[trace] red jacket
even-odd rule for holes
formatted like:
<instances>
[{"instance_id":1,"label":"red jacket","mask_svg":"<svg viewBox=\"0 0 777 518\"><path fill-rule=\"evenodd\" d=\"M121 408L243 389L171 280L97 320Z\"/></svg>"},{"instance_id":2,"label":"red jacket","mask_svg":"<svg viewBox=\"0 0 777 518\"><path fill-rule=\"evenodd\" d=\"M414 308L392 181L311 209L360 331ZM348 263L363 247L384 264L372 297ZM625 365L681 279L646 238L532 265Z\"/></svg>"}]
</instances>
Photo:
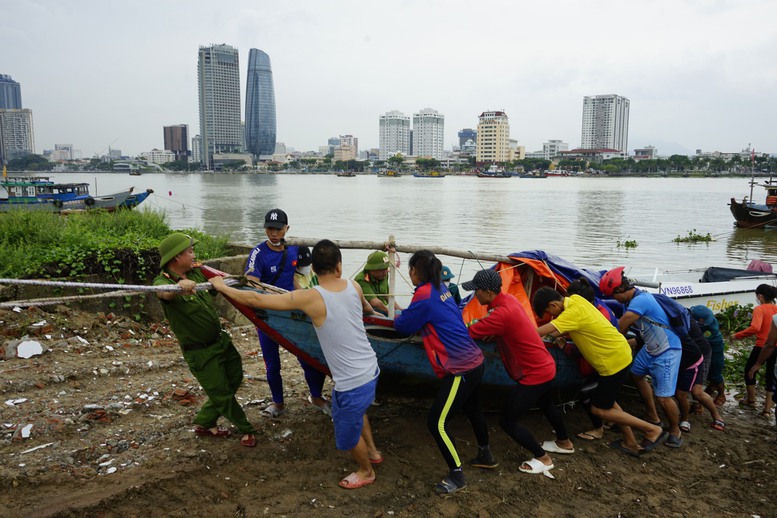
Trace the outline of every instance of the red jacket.
<instances>
[{"instance_id":1,"label":"red jacket","mask_svg":"<svg viewBox=\"0 0 777 518\"><path fill-rule=\"evenodd\" d=\"M470 326L469 333L475 340L493 336L497 345L502 361L509 376L523 385L537 385L553 380L556 374L555 362L537 332L535 326L515 297L500 292L488 306L489 311L488 315Z\"/></svg>"}]
</instances>

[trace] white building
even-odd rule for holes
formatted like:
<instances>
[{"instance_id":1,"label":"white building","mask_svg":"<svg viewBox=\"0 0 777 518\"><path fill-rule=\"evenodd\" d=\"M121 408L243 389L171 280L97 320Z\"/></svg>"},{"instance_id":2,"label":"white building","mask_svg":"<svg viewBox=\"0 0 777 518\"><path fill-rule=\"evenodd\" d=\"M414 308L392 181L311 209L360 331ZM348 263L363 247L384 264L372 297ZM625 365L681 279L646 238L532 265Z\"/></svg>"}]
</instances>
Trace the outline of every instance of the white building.
<instances>
[{"instance_id":1,"label":"white building","mask_svg":"<svg viewBox=\"0 0 777 518\"><path fill-rule=\"evenodd\" d=\"M439 114L437 111L430 108L426 108L413 115L413 143L412 147L413 153L416 157L429 158L433 158L439 160L443 159L444 127L444 115Z\"/></svg>"},{"instance_id":2,"label":"white building","mask_svg":"<svg viewBox=\"0 0 777 518\"><path fill-rule=\"evenodd\" d=\"M503 163L510 160L510 145L509 147L510 136L509 119L505 112L501 111L487 111L480 114L477 130L476 153L476 162L481 163Z\"/></svg>"},{"instance_id":3,"label":"white building","mask_svg":"<svg viewBox=\"0 0 777 518\"><path fill-rule=\"evenodd\" d=\"M190 160L195 163L202 163L202 140L200 136L201 135L197 135L192 138L192 144L191 151L192 155Z\"/></svg>"},{"instance_id":4,"label":"white building","mask_svg":"<svg viewBox=\"0 0 777 518\"><path fill-rule=\"evenodd\" d=\"M0 109L0 164L4 163L15 158L22 157L35 152L32 112L30 109Z\"/></svg>"},{"instance_id":5,"label":"white building","mask_svg":"<svg viewBox=\"0 0 777 518\"><path fill-rule=\"evenodd\" d=\"M380 116L379 123L379 160L385 160L399 153L406 155L410 155L410 117L404 115L402 112L394 110Z\"/></svg>"},{"instance_id":6,"label":"white building","mask_svg":"<svg viewBox=\"0 0 777 518\"><path fill-rule=\"evenodd\" d=\"M653 160L658 158L658 153L657 149L653 146L648 145L642 148L636 148L634 151L634 159L638 161L639 160Z\"/></svg>"},{"instance_id":7,"label":"white building","mask_svg":"<svg viewBox=\"0 0 777 518\"><path fill-rule=\"evenodd\" d=\"M624 97L612 94L606 95L584 96L581 141L581 149L614 149L627 153L628 147L628 134L630 101Z\"/></svg>"},{"instance_id":8,"label":"white building","mask_svg":"<svg viewBox=\"0 0 777 518\"><path fill-rule=\"evenodd\" d=\"M176 160L176 156L175 152L167 150L160 150L155 148L150 151L141 153L139 156L145 160L151 163L158 164L163 164L175 161Z\"/></svg>"},{"instance_id":9,"label":"white building","mask_svg":"<svg viewBox=\"0 0 777 518\"><path fill-rule=\"evenodd\" d=\"M544 149L526 154L526 158L530 158L550 160L557 156L559 156L562 151L567 151L569 147L568 143L558 140L550 140L542 144Z\"/></svg>"}]
</instances>

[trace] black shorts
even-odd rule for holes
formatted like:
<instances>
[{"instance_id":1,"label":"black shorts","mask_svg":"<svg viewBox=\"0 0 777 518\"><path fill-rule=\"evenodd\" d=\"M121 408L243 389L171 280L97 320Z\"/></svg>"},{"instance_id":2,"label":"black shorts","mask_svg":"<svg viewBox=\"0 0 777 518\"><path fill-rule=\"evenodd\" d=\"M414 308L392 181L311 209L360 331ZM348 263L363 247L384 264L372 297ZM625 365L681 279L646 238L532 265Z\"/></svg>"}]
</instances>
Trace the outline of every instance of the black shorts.
<instances>
[{"instance_id":1,"label":"black shorts","mask_svg":"<svg viewBox=\"0 0 777 518\"><path fill-rule=\"evenodd\" d=\"M613 407L620 393L621 387L630 376L630 364L614 375L606 376L598 376L597 380L598 385L591 395L590 402L593 407L604 410L609 410Z\"/></svg>"}]
</instances>

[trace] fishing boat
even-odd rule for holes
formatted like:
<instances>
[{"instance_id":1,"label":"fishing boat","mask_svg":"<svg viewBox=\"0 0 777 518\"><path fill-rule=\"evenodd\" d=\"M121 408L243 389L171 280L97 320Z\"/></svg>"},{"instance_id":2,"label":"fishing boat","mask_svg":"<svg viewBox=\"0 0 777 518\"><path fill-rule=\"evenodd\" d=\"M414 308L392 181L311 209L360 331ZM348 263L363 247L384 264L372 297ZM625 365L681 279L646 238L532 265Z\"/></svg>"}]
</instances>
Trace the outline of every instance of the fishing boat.
<instances>
[{"instance_id":1,"label":"fishing boat","mask_svg":"<svg viewBox=\"0 0 777 518\"><path fill-rule=\"evenodd\" d=\"M741 202L732 197L729 204L731 212L735 220L736 226L744 228L760 228L773 227L777 226L777 182L773 182L771 178L760 185L753 178L750 182L750 196L743 198ZM757 185L765 189L766 193L764 204L753 202L753 187Z\"/></svg>"},{"instance_id":2,"label":"fishing boat","mask_svg":"<svg viewBox=\"0 0 777 518\"><path fill-rule=\"evenodd\" d=\"M397 177L402 176L399 172L392 170L389 170L385 171L379 171L376 176L385 177Z\"/></svg>"},{"instance_id":3,"label":"fishing boat","mask_svg":"<svg viewBox=\"0 0 777 518\"><path fill-rule=\"evenodd\" d=\"M530 302L530 296L543 285L563 290L573 277L587 276L595 283L595 275L579 269L563 260L540 252L523 252L506 256L477 255L480 260L498 260L494 267L502 277L504 290L517 298L529 315L534 315ZM423 382L438 380L431 367L420 336L407 336L395 331L393 315L387 317L370 315L363 318L369 340L377 355L379 366L384 374ZM330 374L311 321L303 312L294 311L256 310L230 300L231 304L250 320L253 324L289 351L322 372ZM585 381L578 366L579 358L576 352L565 351L547 343L549 351L557 363L556 392L558 398L575 394ZM508 377L494 342L478 342L485 358L484 385L501 388L514 386L515 382ZM462 307L462 317L466 323L486 315L486 308L471 297ZM338 241L340 248L380 249L384 244L368 242L353 246ZM259 287L242 287L266 293L284 292L274 286L260 284ZM471 259L473 253L431 248L436 253L449 255L453 252ZM316 241L290 238L289 244L312 246ZM223 273L204 265L203 271L208 278ZM402 252L416 251L419 247L396 246L396 250ZM391 300L387 307L394 309ZM545 322L535 317L539 324Z\"/></svg>"},{"instance_id":4,"label":"fishing boat","mask_svg":"<svg viewBox=\"0 0 777 518\"><path fill-rule=\"evenodd\" d=\"M134 187L111 194L100 196L92 196L89 192L89 183L57 183L46 177L6 177L0 183L0 212L7 212L13 210L28 210L50 212L63 212L93 209L100 209L111 211L121 208L131 208L142 202L153 191L149 189L143 193L133 194Z\"/></svg>"},{"instance_id":5,"label":"fishing boat","mask_svg":"<svg viewBox=\"0 0 777 518\"><path fill-rule=\"evenodd\" d=\"M517 175L521 178L532 179L543 179L547 178L547 174L541 171L537 170L536 171L532 171L524 173L520 173Z\"/></svg>"},{"instance_id":6,"label":"fishing boat","mask_svg":"<svg viewBox=\"0 0 777 518\"><path fill-rule=\"evenodd\" d=\"M481 178L509 178L513 176L511 173L496 165L497 164L492 164L487 170L483 171L478 171L477 176Z\"/></svg>"},{"instance_id":7,"label":"fishing boat","mask_svg":"<svg viewBox=\"0 0 777 518\"><path fill-rule=\"evenodd\" d=\"M415 172L412 176L419 178L442 178L446 176L446 174L438 171L431 171L427 172Z\"/></svg>"},{"instance_id":8,"label":"fishing boat","mask_svg":"<svg viewBox=\"0 0 777 518\"><path fill-rule=\"evenodd\" d=\"M353 172L349 171L348 172L344 171L341 171L336 174L337 177L354 177L357 175Z\"/></svg>"}]
</instances>

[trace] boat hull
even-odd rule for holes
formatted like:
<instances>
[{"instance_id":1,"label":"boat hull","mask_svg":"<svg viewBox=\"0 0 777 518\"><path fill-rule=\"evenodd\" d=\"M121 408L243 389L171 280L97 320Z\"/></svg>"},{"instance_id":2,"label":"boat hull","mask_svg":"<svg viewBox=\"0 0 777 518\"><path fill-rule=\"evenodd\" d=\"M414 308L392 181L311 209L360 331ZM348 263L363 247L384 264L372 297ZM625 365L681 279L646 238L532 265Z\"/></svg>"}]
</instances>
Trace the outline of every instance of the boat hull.
<instances>
[{"instance_id":1,"label":"boat hull","mask_svg":"<svg viewBox=\"0 0 777 518\"><path fill-rule=\"evenodd\" d=\"M777 213L771 208L765 205L760 205L747 202L737 202L733 197L730 202L730 209L738 227L745 228L761 228L771 226L777 226Z\"/></svg>"}]
</instances>

